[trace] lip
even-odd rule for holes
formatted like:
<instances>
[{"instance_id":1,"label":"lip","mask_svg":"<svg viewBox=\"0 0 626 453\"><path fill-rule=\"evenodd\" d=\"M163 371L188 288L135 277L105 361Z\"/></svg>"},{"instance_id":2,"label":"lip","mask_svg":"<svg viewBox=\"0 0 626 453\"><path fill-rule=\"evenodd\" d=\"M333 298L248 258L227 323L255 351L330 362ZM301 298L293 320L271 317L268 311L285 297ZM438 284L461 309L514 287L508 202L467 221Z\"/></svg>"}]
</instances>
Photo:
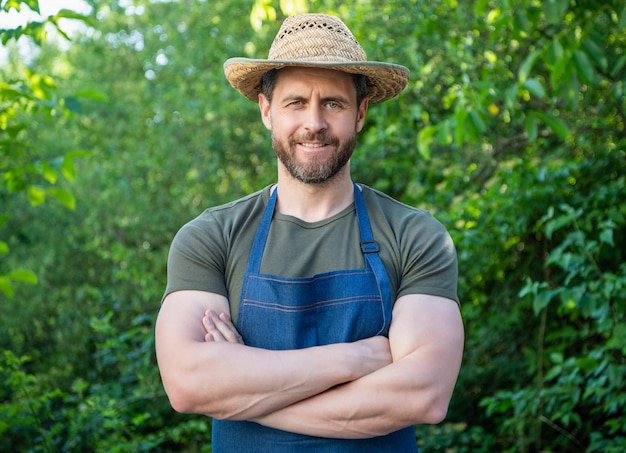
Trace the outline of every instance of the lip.
<instances>
[{"instance_id":1,"label":"lip","mask_svg":"<svg viewBox=\"0 0 626 453\"><path fill-rule=\"evenodd\" d=\"M297 143L298 147L304 152L309 153L316 153L327 152L331 151L332 145L331 143L318 141L303 141Z\"/></svg>"},{"instance_id":2,"label":"lip","mask_svg":"<svg viewBox=\"0 0 626 453\"><path fill-rule=\"evenodd\" d=\"M304 148L308 149L312 149L312 150L324 148L328 146L328 143L316 142L301 142L297 144Z\"/></svg>"}]
</instances>

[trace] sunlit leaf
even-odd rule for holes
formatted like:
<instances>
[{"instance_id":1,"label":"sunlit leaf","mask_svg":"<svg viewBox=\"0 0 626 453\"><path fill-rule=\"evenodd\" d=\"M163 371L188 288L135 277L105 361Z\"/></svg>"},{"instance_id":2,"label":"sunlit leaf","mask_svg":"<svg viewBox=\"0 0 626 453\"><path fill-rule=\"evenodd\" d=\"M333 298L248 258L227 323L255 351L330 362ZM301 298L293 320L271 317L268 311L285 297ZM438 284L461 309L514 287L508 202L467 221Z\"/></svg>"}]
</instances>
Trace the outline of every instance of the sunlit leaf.
<instances>
[{"instance_id":1,"label":"sunlit leaf","mask_svg":"<svg viewBox=\"0 0 626 453\"><path fill-rule=\"evenodd\" d=\"M17 269L10 272L7 276L11 280L15 281L34 285L38 283L37 275L32 271L27 269Z\"/></svg>"},{"instance_id":2,"label":"sunlit leaf","mask_svg":"<svg viewBox=\"0 0 626 453\"><path fill-rule=\"evenodd\" d=\"M74 180L76 176L76 169L74 164L73 159L70 155L65 155L61 166L61 170L64 177L69 180Z\"/></svg>"},{"instance_id":3,"label":"sunlit leaf","mask_svg":"<svg viewBox=\"0 0 626 453\"><path fill-rule=\"evenodd\" d=\"M46 191L40 187L34 186L29 186L27 192L27 196L29 203L33 206L38 206L45 202L46 195Z\"/></svg>"},{"instance_id":4,"label":"sunlit leaf","mask_svg":"<svg viewBox=\"0 0 626 453\"><path fill-rule=\"evenodd\" d=\"M433 125L422 128L418 134L418 138L417 142L419 154L425 159L427 160L431 159L430 146L437 131L437 127Z\"/></svg>"},{"instance_id":5,"label":"sunlit leaf","mask_svg":"<svg viewBox=\"0 0 626 453\"><path fill-rule=\"evenodd\" d=\"M57 179L57 171L53 168L49 162L44 162L41 167L41 173L45 180L50 183L52 184L56 183Z\"/></svg>"},{"instance_id":6,"label":"sunlit leaf","mask_svg":"<svg viewBox=\"0 0 626 453\"><path fill-rule=\"evenodd\" d=\"M14 296L14 290L13 285L10 279L9 280L6 276L0 275L0 292L4 293L6 297L13 298Z\"/></svg>"},{"instance_id":7,"label":"sunlit leaf","mask_svg":"<svg viewBox=\"0 0 626 453\"><path fill-rule=\"evenodd\" d=\"M74 195L70 192L66 190L57 188L49 188L47 191L49 195L53 197L59 201L62 205L72 210L74 210L76 206L76 201Z\"/></svg>"}]
</instances>

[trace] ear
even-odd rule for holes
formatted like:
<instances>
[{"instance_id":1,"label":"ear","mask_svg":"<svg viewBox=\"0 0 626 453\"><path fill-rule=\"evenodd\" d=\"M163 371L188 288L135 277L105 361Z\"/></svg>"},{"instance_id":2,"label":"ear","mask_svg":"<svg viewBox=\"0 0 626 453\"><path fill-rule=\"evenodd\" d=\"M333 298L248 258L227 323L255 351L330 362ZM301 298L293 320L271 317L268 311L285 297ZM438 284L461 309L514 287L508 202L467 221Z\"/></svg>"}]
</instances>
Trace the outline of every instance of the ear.
<instances>
[{"instance_id":1,"label":"ear","mask_svg":"<svg viewBox=\"0 0 626 453\"><path fill-rule=\"evenodd\" d=\"M270 111L271 106L269 101L263 93L259 93L258 98L260 111L262 120L265 126L268 130L272 130L272 125Z\"/></svg>"},{"instance_id":2,"label":"ear","mask_svg":"<svg viewBox=\"0 0 626 453\"><path fill-rule=\"evenodd\" d=\"M368 108L369 100L366 96L362 101L358 108L357 115L356 131L359 132L362 130Z\"/></svg>"}]
</instances>

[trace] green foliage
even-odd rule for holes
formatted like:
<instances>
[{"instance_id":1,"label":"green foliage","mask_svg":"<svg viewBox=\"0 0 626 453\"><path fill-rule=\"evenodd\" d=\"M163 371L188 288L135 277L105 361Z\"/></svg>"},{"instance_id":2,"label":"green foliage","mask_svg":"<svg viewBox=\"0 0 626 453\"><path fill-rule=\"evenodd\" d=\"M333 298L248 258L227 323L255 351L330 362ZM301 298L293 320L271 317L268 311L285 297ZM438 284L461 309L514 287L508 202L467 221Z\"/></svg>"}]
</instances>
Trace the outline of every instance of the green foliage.
<instances>
[{"instance_id":1,"label":"green foliage","mask_svg":"<svg viewBox=\"0 0 626 453\"><path fill-rule=\"evenodd\" d=\"M69 209L74 209L76 202L73 193L57 185L60 175L70 182L76 177L75 161L82 153L75 151L58 150L54 153L43 151L32 137L32 124L61 124L73 115L65 100L57 97L57 88L53 77L23 67L18 59L0 72L0 200L6 200L24 192L31 205L38 206L45 202L47 197L53 198ZM86 18L71 11L65 10L40 22L30 22L24 27L0 30L3 45L21 38L30 38L41 47L45 42L47 26L52 25L66 38L57 21L63 18L86 20ZM17 269L2 273L0 268L0 292L11 298L14 294L14 282L37 284L37 278L34 272L28 269ZM2 11L20 10L26 5L31 11L39 13L38 0L2 2ZM7 255L10 249L6 241L0 239L0 255ZM0 214L0 226L8 220L10 213L1 208Z\"/></svg>"},{"instance_id":2,"label":"green foliage","mask_svg":"<svg viewBox=\"0 0 626 453\"><path fill-rule=\"evenodd\" d=\"M112 451L117 452L168 451L168 442L175 441L192 426L195 432L206 431L206 423L182 421L171 433L163 429L167 419L172 419L169 407L163 400L154 361L149 317L139 316L123 331L111 324L113 313L109 312L102 318L92 318L89 327L93 349L90 353L89 364L92 369L86 374L74 378L67 387L55 387L49 376L35 374L26 370L32 367L32 360L26 356L18 357L9 351L5 351L0 372L2 387L0 410L0 451Z\"/></svg>"},{"instance_id":3,"label":"green foliage","mask_svg":"<svg viewBox=\"0 0 626 453\"><path fill-rule=\"evenodd\" d=\"M264 57L283 16L311 9L338 15L350 26L372 60L402 63L412 71L408 89L396 100L371 107L352 162L355 179L385 191L404 202L432 211L449 229L458 248L462 307L466 328L466 350L461 374L446 422L436 426L417 426L416 435L421 451L508 451L617 452L626 449L626 433L621 420L626 404L623 377L626 373L626 242L626 100L626 10L619 1L520 0L432 1L399 0L374 5L370 2L241 0L233 1L167 2L102 0L89 2L93 9L85 29L64 52L42 41L40 54L28 65L15 52L0 72L0 159L2 214L0 218L0 289L6 296L0 326L0 349L5 351L0 372L0 450L47 451L210 451L210 422L202 417L174 414L164 396L153 354L153 323L165 282L165 262L171 237L180 226L208 206L223 203L275 181L275 170L269 137L258 118L257 107L232 90L221 73L223 61L232 56ZM37 24L1 33L4 40L22 34L37 38ZM27 6L37 12L37 2L2 2L3 9ZM40 203L53 197L61 203Z\"/></svg>"}]
</instances>

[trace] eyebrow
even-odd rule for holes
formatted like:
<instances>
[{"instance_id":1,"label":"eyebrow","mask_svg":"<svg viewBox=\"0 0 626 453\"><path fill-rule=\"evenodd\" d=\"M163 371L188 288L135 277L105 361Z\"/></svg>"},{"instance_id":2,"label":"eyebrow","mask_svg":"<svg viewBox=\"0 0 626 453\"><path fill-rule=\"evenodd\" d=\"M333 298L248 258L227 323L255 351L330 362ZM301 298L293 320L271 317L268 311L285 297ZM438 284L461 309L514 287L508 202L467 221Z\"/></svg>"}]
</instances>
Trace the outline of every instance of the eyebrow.
<instances>
[{"instance_id":1,"label":"eyebrow","mask_svg":"<svg viewBox=\"0 0 626 453\"><path fill-rule=\"evenodd\" d=\"M343 96L339 95L334 95L332 96L328 96L321 98L321 103L334 102L338 102L344 104L350 104L349 99ZM308 98L303 96L299 95L292 94L294 95L287 95L281 99L282 102L293 101L308 101Z\"/></svg>"}]
</instances>

